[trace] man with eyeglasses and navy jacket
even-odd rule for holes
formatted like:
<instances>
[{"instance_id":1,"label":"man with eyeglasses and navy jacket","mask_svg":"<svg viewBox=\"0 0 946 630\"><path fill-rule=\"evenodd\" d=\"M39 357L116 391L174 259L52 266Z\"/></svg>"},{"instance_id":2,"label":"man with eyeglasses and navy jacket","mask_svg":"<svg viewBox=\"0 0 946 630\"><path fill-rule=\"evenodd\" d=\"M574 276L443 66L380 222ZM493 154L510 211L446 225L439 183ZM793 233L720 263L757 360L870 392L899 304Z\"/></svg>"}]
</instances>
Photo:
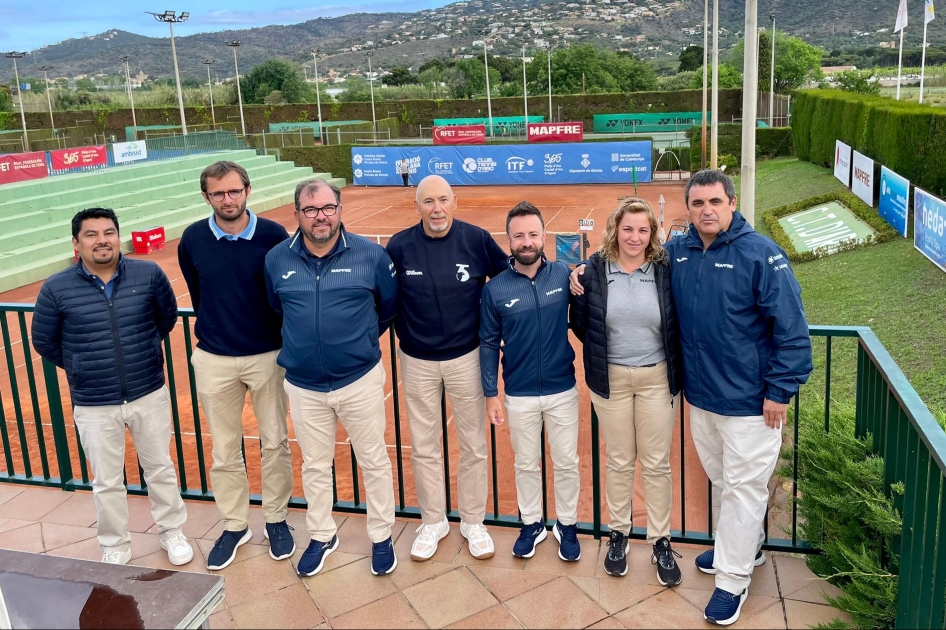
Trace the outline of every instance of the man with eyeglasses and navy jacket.
<instances>
[{"instance_id":1,"label":"man with eyeglasses and navy jacket","mask_svg":"<svg viewBox=\"0 0 946 630\"><path fill-rule=\"evenodd\" d=\"M308 506L306 526L311 540L296 569L303 576L315 575L323 568L326 557L338 547L337 527L332 516L332 465L335 453L337 422L342 421L363 474L367 505L367 527L372 546L371 572L376 576L391 573L397 565L392 538L394 507L392 467L385 441L384 371L378 337L387 330L396 313L398 284L394 264L382 247L363 237L347 232L341 222L342 210L340 190L324 180L312 179L300 183L295 190L295 215L299 228L292 238L278 245L266 255L266 283L270 302L283 318L282 331L283 345L277 361L286 371L284 384L295 431L303 457L302 479Z\"/></svg>"},{"instance_id":2,"label":"man with eyeglasses and navy jacket","mask_svg":"<svg viewBox=\"0 0 946 630\"><path fill-rule=\"evenodd\" d=\"M501 345L506 414L515 458L517 498L523 525L512 552L515 557L528 558L534 555L536 546L547 537L542 511L541 442L543 424L547 434L554 466L555 508L557 518L553 532L560 545L559 556L564 561L578 561L581 551L577 536L577 510L580 487L577 447L578 437L578 396L573 362L575 355L568 338L569 268L563 263L547 261L543 254L546 232L541 212L531 203L522 201L507 214L506 229L512 255L507 269L484 286L481 300L480 351L481 374L488 420L496 426L505 422L497 381Z\"/></svg>"}]
</instances>

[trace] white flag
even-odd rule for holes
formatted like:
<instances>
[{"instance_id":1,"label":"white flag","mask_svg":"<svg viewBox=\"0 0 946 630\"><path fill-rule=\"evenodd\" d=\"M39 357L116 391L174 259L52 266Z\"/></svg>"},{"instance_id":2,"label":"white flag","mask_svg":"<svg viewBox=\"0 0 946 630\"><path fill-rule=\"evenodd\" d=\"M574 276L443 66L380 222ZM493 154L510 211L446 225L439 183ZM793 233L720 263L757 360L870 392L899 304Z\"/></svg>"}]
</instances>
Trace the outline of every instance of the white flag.
<instances>
[{"instance_id":1,"label":"white flag","mask_svg":"<svg viewBox=\"0 0 946 630\"><path fill-rule=\"evenodd\" d=\"M928 24L930 22L935 18L934 9L934 0L926 0L925 5L925 13L924 24Z\"/></svg>"},{"instance_id":2,"label":"white flag","mask_svg":"<svg viewBox=\"0 0 946 630\"><path fill-rule=\"evenodd\" d=\"M908 22L907 9L907 0L900 0L897 15L894 33L900 32L904 28L906 27Z\"/></svg>"}]
</instances>

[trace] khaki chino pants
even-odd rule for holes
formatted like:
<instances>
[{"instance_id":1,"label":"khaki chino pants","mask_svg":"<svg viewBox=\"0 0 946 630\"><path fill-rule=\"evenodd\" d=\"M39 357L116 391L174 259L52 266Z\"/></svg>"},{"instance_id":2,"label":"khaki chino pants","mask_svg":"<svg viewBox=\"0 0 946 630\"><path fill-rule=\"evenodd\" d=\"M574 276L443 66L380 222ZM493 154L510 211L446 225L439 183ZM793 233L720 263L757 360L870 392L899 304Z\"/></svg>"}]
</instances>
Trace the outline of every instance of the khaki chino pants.
<instances>
[{"instance_id":1,"label":"khaki chino pants","mask_svg":"<svg viewBox=\"0 0 946 630\"><path fill-rule=\"evenodd\" d=\"M210 474L215 500L226 531L242 531L248 527L249 507L249 485L242 451L243 429L243 414L247 390L250 394L260 440L263 514L266 523L276 523L286 520L287 506L292 490L292 465L287 432L287 398L283 385L285 370L276 364L278 350L256 355L237 357L216 355L197 348L191 358L198 396L210 429L213 445L213 463Z\"/></svg>"},{"instance_id":2,"label":"khaki chino pants","mask_svg":"<svg viewBox=\"0 0 946 630\"><path fill-rule=\"evenodd\" d=\"M441 440L445 441L441 420L441 403L443 389L450 399L460 450L457 484L459 513L463 521L472 524L481 524L485 517L488 469L487 458L488 454L485 429L485 400L482 388L478 348L470 353L449 361L429 361L413 358L399 350L412 447L412 465L424 524L437 524L445 518L446 505Z\"/></svg>"},{"instance_id":3,"label":"khaki chino pants","mask_svg":"<svg viewBox=\"0 0 946 630\"><path fill-rule=\"evenodd\" d=\"M186 520L186 507L181 497L176 473L169 451L172 428L168 387L163 388L134 401L120 405L104 406L75 406L74 418L86 456L94 476L92 484L97 515L98 541L103 548L125 552L131 544L131 536L127 529L129 515L124 480L125 450L125 426L129 429L147 487L154 520L161 540L167 540L181 532Z\"/></svg>"}]
</instances>

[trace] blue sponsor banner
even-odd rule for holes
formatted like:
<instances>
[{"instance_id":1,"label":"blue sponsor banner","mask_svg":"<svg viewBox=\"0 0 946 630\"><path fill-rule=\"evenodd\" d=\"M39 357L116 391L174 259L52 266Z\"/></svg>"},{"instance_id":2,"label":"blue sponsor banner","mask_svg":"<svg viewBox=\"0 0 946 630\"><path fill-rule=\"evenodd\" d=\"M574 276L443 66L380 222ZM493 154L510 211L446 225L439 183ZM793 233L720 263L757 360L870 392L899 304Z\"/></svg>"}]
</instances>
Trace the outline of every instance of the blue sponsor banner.
<instances>
[{"instance_id":1,"label":"blue sponsor banner","mask_svg":"<svg viewBox=\"0 0 946 630\"><path fill-rule=\"evenodd\" d=\"M584 184L589 183L631 183L634 178L632 170L636 171L636 182L645 183L652 181L652 143L647 141L522 145L407 147L396 148L352 147L353 184L368 186L403 186L402 178L397 172L397 163L406 158L410 166L410 181L414 183L431 174L441 175L452 185Z\"/></svg>"},{"instance_id":2,"label":"blue sponsor banner","mask_svg":"<svg viewBox=\"0 0 946 630\"><path fill-rule=\"evenodd\" d=\"M918 188L915 188L914 199L914 244L916 248L942 270L946 273L946 202Z\"/></svg>"},{"instance_id":3,"label":"blue sponsor banner","mask_svg":"<svg viewBox=\"0 0 946 630\"><path fill-rule=\"evenodd\" d=\"M881 172L879 207L879 214L885 220L903 236L907 237L907 213L909 186L909 181L882 165Z\"/></svg>"}]
</instances>

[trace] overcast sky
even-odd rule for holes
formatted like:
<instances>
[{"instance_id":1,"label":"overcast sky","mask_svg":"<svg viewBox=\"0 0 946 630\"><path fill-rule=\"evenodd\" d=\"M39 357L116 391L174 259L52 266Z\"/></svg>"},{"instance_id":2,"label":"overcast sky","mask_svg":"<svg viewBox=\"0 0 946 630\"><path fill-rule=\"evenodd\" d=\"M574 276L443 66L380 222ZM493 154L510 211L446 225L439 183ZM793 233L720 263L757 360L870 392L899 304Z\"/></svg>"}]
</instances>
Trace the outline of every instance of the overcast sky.
<instances>
[{"instance_id":1,"label":"overcast sky","mask_svg":"<svg viewBox=\"0 0 946 630\"><path fill-rule=\"evenodd\" d=\"M191 16L187 22L175 26L175 36L227 29L242 29L277 24L293 24L321 17L330 17L359 12L409 12L448 5L449 0L414 0L410 3L381 0L360 2L353 0L277 0L264 10L259 8L267 3L257 0L230 0L225 3L202 0L185 0L180 4L143 3L111 0L80 1L72 0L0 0L0 51L20 50L29 51L68 39L94 35L114 28L152 37L168 37L168 27L142 12L146 9L160 13L166 10L189 11Z\"/></svg>"}]
</instances>

